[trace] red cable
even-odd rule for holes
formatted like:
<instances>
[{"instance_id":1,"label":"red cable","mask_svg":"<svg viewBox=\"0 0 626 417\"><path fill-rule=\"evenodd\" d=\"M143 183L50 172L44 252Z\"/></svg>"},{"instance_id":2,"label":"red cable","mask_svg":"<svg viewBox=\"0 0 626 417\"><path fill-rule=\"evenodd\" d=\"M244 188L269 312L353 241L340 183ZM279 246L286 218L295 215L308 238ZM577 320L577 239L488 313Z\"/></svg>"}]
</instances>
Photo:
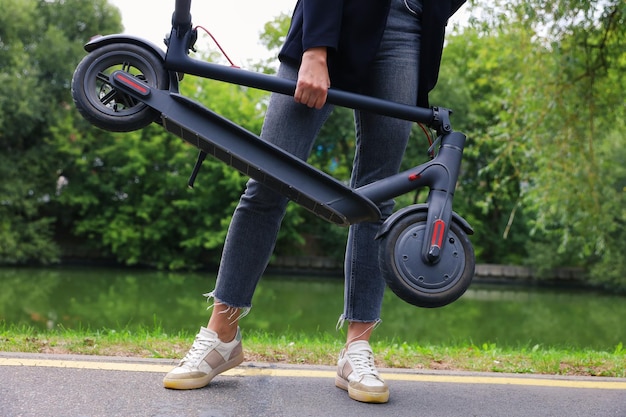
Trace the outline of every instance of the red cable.
<instances>
[{"instance_id":1,"label":"red cable","mask_svg":"<svg viewBox=\"0 0 626 417\"><path fill-rule=\"evenodd\" d=\"M196 31L199 28L203 30L208 34L219 49L224 56L228 61L230 63L231 67L238 68L240 67L236 65L235 65L216 39L205 27L199 25L195 27Z\"/></svg>"},{"instance_id":2,"label":"red cable","mask_svg":"<svg viewBox=\"0 0 626 417\"><path fill-rule=\"evenodd\" d=\"M422 130L427 138L429 145L430 146L431 146L433 142L429 132L428 131L424 125L420 123L417 123L418 125Z\"/></svg>"}]
</instances>

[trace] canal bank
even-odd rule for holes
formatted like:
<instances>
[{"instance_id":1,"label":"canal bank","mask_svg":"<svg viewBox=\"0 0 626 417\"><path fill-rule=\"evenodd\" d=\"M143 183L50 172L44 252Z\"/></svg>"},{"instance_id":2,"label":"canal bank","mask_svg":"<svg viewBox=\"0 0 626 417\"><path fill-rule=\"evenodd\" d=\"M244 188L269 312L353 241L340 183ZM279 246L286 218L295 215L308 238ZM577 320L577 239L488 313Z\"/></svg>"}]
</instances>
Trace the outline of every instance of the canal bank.
<instances>
[{"instance_id":1,"label":"canal bank","mask_svg":"<svg viewBox=\"0 0 626 417\"><path fill-rule=\"evenodd\" d=\"M474 279L479 282L500 283L526 283L542 281L551 283L580 284L585 283L586 273L582 268L561 268L545 271L533 267L514 265L484 264L476 264ZM301 275L299 274L337 276L341 277L343 273L343 261L328 257L310 256L283 256L273 258L268 268L268 272L278 274Z\"/></svg>"}]
</instances>

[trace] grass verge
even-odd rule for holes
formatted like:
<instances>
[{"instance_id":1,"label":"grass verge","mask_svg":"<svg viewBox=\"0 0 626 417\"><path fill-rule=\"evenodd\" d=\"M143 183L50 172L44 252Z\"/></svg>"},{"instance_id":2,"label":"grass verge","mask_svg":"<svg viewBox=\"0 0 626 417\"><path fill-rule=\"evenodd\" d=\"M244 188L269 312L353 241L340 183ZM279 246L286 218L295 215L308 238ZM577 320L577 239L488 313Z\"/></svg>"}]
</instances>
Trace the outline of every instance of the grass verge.
<instances>
[{"instance_id":1,"label":"grass verge","mask_svg":"<svg viewBox=\"0 0 626 417\"><path fill-rule=\"evenodd\" d=\"M376 354L377 366L384 368L429 369L466 371L614 377L626 378L626 349L621 342L611 351L554 348L537 345L503 347L492 344L475 345L470 343L451 346L440 346L399 343L392 341L374 341L371 346ZM195 335L181 333L168 335L161 328L134 330L72 330L60 329L41 331L31 327L4 325L0 323L0 351L13 352L116 356L151 358L181 358L188 350ZM344 342L333 335L323 334L313 336L295 333L284 334L276 336L261 332L245 332L244 347L247 361L318 365L333 365Z\"/></svg>"}]
</instances>

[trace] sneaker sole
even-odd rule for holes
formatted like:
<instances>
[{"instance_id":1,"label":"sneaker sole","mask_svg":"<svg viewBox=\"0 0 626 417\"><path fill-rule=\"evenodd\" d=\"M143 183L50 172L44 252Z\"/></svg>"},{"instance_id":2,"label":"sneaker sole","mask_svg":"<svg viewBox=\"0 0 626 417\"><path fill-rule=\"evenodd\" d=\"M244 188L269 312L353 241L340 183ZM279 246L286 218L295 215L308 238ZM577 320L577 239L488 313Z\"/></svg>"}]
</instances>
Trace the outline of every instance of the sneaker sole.
<instances>
[{"instance_id":1,"label":"sneaker sole","mask_svg":"<svg viewBox=\"0 0 626 417\"><path fill-rule=\"evenodd\" d=\"M210 373L205 376L198 378L181 379L173 378L169 378L166 376L163 380L163 386L169 389L186 390L202 388L208 385L214 377L241 364L244 360L244 355L242 351L240 354L212 370Z\"/></svg>"},{"instance_id":2,"label":"sneaker sole","mask_svg":"<svg viewBox=\"0 0 626 417\"><path fill-rule=\"evenodd\" d=\"M335 380L335 386L348 392L349 397L354 400L361 402L370 403L384 403L388 402L389 398L389 390L382 392L373 392L361 390L355 388L349 385L348 381L347 381L338 375L336 375Z\"/></svg>"}]
</instances>

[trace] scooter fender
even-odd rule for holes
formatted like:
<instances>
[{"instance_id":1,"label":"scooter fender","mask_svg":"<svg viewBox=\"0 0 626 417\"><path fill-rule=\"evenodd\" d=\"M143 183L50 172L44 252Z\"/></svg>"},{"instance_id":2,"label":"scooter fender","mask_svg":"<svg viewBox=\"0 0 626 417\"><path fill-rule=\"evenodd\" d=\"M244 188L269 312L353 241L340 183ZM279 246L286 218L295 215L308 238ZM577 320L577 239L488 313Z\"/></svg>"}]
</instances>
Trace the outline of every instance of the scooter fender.
<instances>
[{"instance_id":1,"label":"scooter fender","mask_svg":"<svg viewBox=\"0 0 626 417\"><path fill-rule=\"evenodd\" d=\"M401 209L391 215L383 224L376 235L376 239L383 237L398 221L414 213L421 212L428 212L428 204L416 204ZM452 212L452 220L458 224L467 235L471 235L475 232L469 223L455 212Z\"/></svg>"},{"instance_id":2,"label":"scooter fender","mask_svg":"<svg viewBox=\"0 0 626 417\"><path fill-rule=\"evenodd\" d=\"M141 46L149 50L153 51L155 55L160 56L164 61L165 57L165 51L153 43L142 38L130 35L120 34L112 34L103 36L99 35L92 38L90 40L84 47L87 52L91 52L100 47L117 43L122 44L126 43Z\"/></svg>"}]
</instances>

